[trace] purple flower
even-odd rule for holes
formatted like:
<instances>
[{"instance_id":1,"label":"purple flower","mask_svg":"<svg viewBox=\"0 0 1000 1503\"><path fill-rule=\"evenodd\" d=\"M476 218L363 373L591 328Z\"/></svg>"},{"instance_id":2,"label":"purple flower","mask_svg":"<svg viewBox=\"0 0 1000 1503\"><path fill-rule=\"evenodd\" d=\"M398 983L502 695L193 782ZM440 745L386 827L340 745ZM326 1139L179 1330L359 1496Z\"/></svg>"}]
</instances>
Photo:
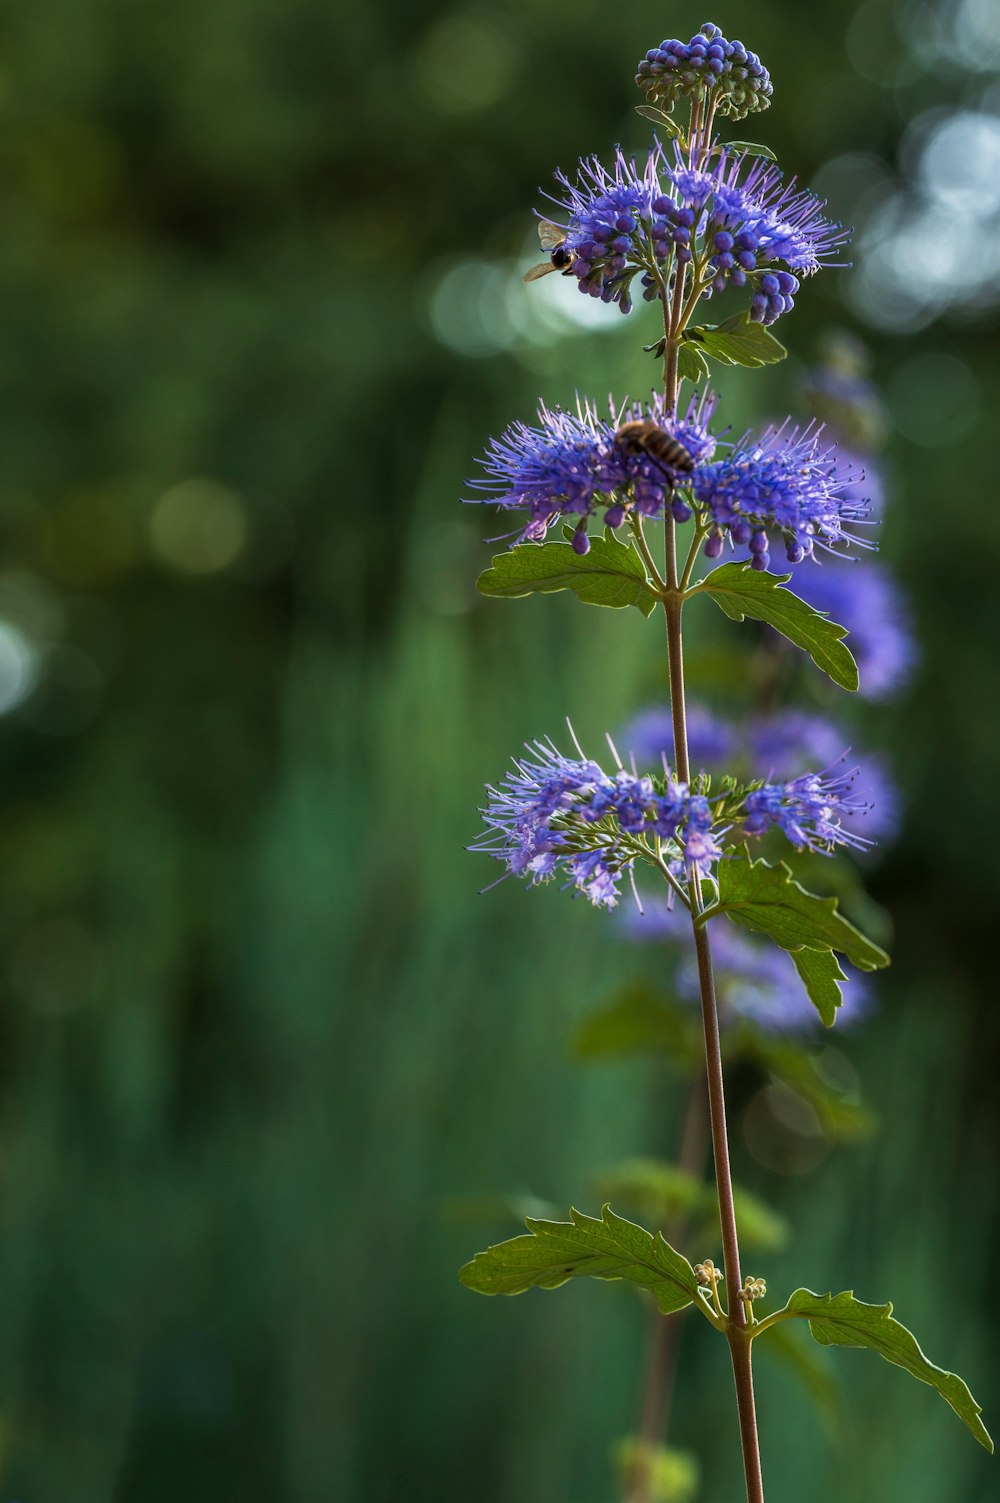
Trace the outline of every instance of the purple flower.
<instances>
[{"instance_id":1,"label":"purple flower","mask_svg":"<svg viewBox=\"0 0 1000 1503\"><path fill-rule=\"evenodd\" d=\"M577 518L573 544L579 554L588 552L587 519L602 507L605 525L616 529L630 516L662 517L668 506L676 521L688 521L694 507L712 528L705 550L713 558L721 549L724 529L736 546L748 544L754 568L766 569L769 559L768 529L779 530L792 564L836 543L861 541L847 529L865 517L866 505L856 495L858 476L814 426L770 429L757 441L747 435L729 452L715 460L717 441L708 428L718 400L708 389L693 395L683 416L669 412L661 395L611 411L610 420L600 419L591 403L581 403L575 413L540 406L538 426L515 423L489 445L482 463L487 477L470 483L493 494L485 498L505 509L526 509L530 519L517 541L539 541L559 517ZM672 467L646 439L637 444L623 432L623 424L649 423L686 452L688 467Z\"/></svg>"},{"instance_id":2,"label":"purple flower","mask_svg":"<svg viewBox=\"0 0 1000 1503\"><path fill-rule=\"evenodd\" d=\"M843 461L835 446L823 442L821 430L810 424L804 429L784 426L768 430L760 441L754 442L746 435L732 452L717 461L697 467L692 478L692 494L709 514L719 532L727 529L734 544L750 548L750 561L755 569L766 570L769 560L768 529L779 530L785 543L788 562L793 564L836 543L861 543L847 528L865 519L867 504L846 496L848 486L856 479L851 466Z\"/></svg>"},{"instance_id":3,"label":"purple flower","mask_svg":"<svg viewBox=\"0 0 1000 1503\"><path fill-rule=\"evenodd\" d=\"M838 845L864 850L872 843L844 821L846 816L852 819L867 811L868 807L855 789L856 770L830 774L805 773L787 782L776 784L769 783L747 794L744 803L743 832L752 836L764 835L771 827L777 827L794 846L821 854L831 854Z\"/></svg>"},{"instance_id":4,"label":"purple flower","mask_svg":"<svg viewBox=\"0 0 1000 1503\"><path fill-rule=\"evenodd\" d=\"M739 41L728 41L717 26L707 22L687 43L674 39L664 40L658 48L651 49L638 66L636 82L651 103L658 103L669 112L680 96L687 95L699 99L708 98L719 114L742 120L750 112L767 108L772 94L771 79L759 58Z\"/></svg>"}]
</instances>

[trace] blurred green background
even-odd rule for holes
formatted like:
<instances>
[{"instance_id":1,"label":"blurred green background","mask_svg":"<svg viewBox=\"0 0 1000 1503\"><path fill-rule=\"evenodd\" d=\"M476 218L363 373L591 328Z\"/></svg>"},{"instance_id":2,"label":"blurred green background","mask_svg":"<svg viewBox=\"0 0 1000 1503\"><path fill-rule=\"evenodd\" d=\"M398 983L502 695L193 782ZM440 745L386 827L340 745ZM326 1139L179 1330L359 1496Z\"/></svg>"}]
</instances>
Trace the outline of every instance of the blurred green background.
<instances>
[{"instance_id":1,"label":"blurred green background","mask_svg":"<svg viewBox=\"0 0 1000 1503\"><path fill-rule=\"evenodd\" d=\"M621 13L587 0L351 8L312 0L36 1L0 17L0 682L2 785L0 940L0 1497L23 1503L477 1500L596 1503L615 1497L609 1448L634 1423L645 1336L642 1311L618 1285L487 1302L459 1287L457 1265L510 1227L449 1215L450 1198L514 1190L594 1209L593 1176L620 1155L669 1146L680 1106L654 1064L573 1065L566 1036L628 962L600 916L552 890L528 895L510 883L480 899L487 864L464 853L482 788L525 738L573 723L590 743L663 683L657 631L559 596L507 606L475 597L494 517L457 504L487 437L545 399L648 389L652 315L594 308L557 277L525 290L537 185L582 153L646 143L631 75L644 50L707 19L701 10L639 3ZM809 1175L782 1174L753 1156L742 1132L745 1095L734 1082L734 1143L741 1178L788 1215L796 1240L762 1269L776 1294L799 1283L893 1301L936 1360L962 1372L997 1425L996 1188L998 1018L990 981L997 906L996 439L1000 212L1000 23L992 0L725 4L710 17L763 55L775 81L774 108L737 132L765 140L860 233L854 269L818 277L780 331L793 353L781 368L721 380L734 425L794 403L797 381L831 324L868 340L893 424L885 551L914 597L923 664L904 700L866 715L866 738L893 748L909 812L903 837L873 881L897 928L876 1017L841 1042L882 1122L871 1142L830 1153ZM759 1405L770 1503L984 1501L998 1494L995 1469L937 1397L866 1355L840 1352L848 1431L833 1445L784 1372L761 1363ZM689 1333L671 1433L703 1458L704 1498L739 1498L739 1463L725 1355Z\"/></svg>"}]
</instances>

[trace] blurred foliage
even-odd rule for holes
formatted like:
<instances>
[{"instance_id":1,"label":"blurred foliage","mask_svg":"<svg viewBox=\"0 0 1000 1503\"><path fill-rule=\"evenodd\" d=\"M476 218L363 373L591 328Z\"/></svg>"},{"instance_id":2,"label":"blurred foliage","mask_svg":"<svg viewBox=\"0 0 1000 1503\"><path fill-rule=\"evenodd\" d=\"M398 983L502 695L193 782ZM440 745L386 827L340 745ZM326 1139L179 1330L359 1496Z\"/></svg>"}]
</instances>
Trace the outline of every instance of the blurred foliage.
<instances>
[{"instance_id":1,"label":"blurred foliage","mask_svg":"<svg viewBox=\"0 0 1000 1503\"><path fill-rule=\"evenodd\" d=\"M0 242L0 670L2 799L0 1206L0 1483L5 1497L79 1503L234 1500L607 1500L610 1443L631 1428L641 1376L642 1312L601 1286L495 1305L458 1286L471 1229L439 1214L445 1198L521 1183L552 1204L588 1203L595 1166L668 1148L681 1107L651 1061L574 1069L567 1034L610 991L623 959L598 917L557 893L475 892L488 876L461 848L475 832L478 792L526 737L573 724L590 742L663 684L658 634L634 613L585 611L567 597L505 604L474 596L493 520L456 504L487 435L534 404L651 383L642 314L604 330L578 323L516 280L528 260L537 183L581 153L646 139L631 90L635 59L669 27L687 33L705 18L643 3L614 18L590 1L337 8L316 0L177 0L161 9L115 0L37 0L0 18L3 232ZM737 1072L732 1085L740 1179L786 1216L796 1235L765 1269L774 1297L802 1282L888 1298L997 1415L991 1300L977 1319L995 1227L997 1013L987 986L995 918L995 608L964 576L997 559L1000 513L992 505L998 326L976 310L874 335L845 299L851 272L829 273L808 288L786 330L790 361L725 383L729 422L781 407L831 322L868 335L889 401L896 502L884 546L915 595L925 662L906 704L868 718L869 734L899 749L910 823L874 885L898 932L877 1018L842 1042L885 1126L862 1147L768 1157L768 1098ZM790 0L724 1L713 18L764 54L777 90L758 131L803 178L829 184L835 213L860 215L906 161L909 123L984 99L989 77L919 51L949 6L894 7L888 0L804 12ZM821 1435L791 1375L762 1369L759 1402L770 1500L987 1498L992 1473L933 1395L845 1353L850 1382L845 1444L815 1459ZM740 1466L717 1353L687 1334L672 1438L700 1458L705 1496L733 1496ZM723 624L716 683L736 671L737 629ZM951 1267L962 1268L962 1306L943 1296Z\"/></svg>"}]
</instances>

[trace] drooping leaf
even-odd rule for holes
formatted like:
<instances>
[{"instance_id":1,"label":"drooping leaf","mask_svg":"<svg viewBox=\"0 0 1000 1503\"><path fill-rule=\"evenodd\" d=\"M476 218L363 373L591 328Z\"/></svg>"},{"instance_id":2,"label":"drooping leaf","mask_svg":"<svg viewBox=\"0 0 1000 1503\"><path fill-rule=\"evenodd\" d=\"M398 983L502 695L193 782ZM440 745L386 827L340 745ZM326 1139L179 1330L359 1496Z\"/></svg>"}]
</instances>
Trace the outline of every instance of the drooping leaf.
<instances>
[{"instance_id":1,"label":"drooping leaf","mask_svg":"<svg viewBox=\"0 0 1000 1503\"><path fill-rule=\"evenodd\" d=\"M858 670L854 658L841 639L847 635L847 629L835 623L783 586L791 576L757 572L748 564L732 562L715 569L695 587L692 593L706 592L732 620L741 621L746 617L765 622L807 653L815 664L840 687L852 691L858 688Z\"/></svg>"},{"instance_id":2,"label":"drooping leaf","mask_svg":"<svg viewBox=\"0 0 1000 1503\"><path fill-rule=\"evenodd\" d=\"M714 155L721 150L731 153L738 152L748 155L761 157L773 162L777 160L773 151L768 147L762 144L745 141L726 141L715 147L710 155Z\"/></svg>"},{"instance_id":3,"label":"drooping leaf","mask_svg":"<svg viewBox=\"0 0 1000 1503\"><path fill-rule=\"evenodd\" d=\"M648 581L642 560L633 545L620 543L609 531L602 537L592 538L589 552L581 557L566 543L521 544L493 558L492 565L478 578L477 587L482 594L496 598L513 598L531 594L571 590L585 603L614 608L637 607L648 617L657 606L657 596Z\"/></svg>"},{"instance_id":4,"label":"drooping leaf","mask_svg":"<svg viewBox=\"0 0 1000 1503\"><path fill-rule=\"evenodd\" d=\"M577 1056L588 1059L619 1056L636 1053L663 1052L685 1065L700 1064L702 1046L690 1007L671 1005L670 1001L642 982L633 982L626 985L603 1007L582 1020L573 1036L572 1049Z\"/></svg>"},{"instance_id":5,"label":"drooping leaf","mask_svg":"<svg viewBox=\"0 0 1000 1503\"><path fill-rule=\"evenodd\" d=\"M777 338L762 324L750 320L749 311L744 311L718 325L706 325L684 331L684 347L692 346L705 356L724 364L754 368L775 363L785 358L788 352Z\"/></svg>"},{"instance_id":6,"label":"drooping leaf","mask_svg":"<svg viewBox=\"0 0 1000 1503\"><path fill-rule=\"evenodd\" d=\"M652 121L659 126L664 133L673 140L682 136L682 129L669 114L651 105L640 105L635 107L637 113L644 118Z\"/></svg>"},{"instance_id":7,"label":"drooping leaf","mask_svg":"<svg viewBox=\"0 0 1000 1503\"><path fill-rule=\"evenodd\" d=\"M937 1390L981 1444L992 1454L994 1448L992 1439L979 1417L982 1411L962 1379L930 1362L909 1330L892 1317L892 1303L882 1305L868 1304L856 1299L852 1291L820 1296L800 1288L792 1294L782 1314L808 1319L811 1333L819 1344L869 1348Z\"/></svg>"},{"instance_id":8,"label":"drooping leaf","mask_svg":"<svg viewBox=\"0 0 1000 1503\"><path fill-rule=\"evenodd\" d=\"M889 965L889 956L853 926L838 910L837 900L809 893L794 880L788 866L784 862L773 865L761 860L753 861L747 856L720 861L718 873L719 893L716 902L702 914L701 923L724 913L736 923L753 931L768 934L782 948L794 952L804 947L815 950L833 950L845 954L858 969L869 971Z\"/></svg>"},{"instance_id":9,"label":"drooping leaf","mask_svg":"<svg viewBox=\"0 0 1000 1503\"><path fill-rule=\"evenodd\" d=\"M789 1324L781 1323L768 1330L766 1341L761 1344L761 1350L782 1363L799 1378L805 1390L813 1400L825 1429L831 1438L839 1438L844 1428L844 1414L841 1387L827 1357L817 1352L804 1333L795 1333Z\"/></svg>"},{"instance_id":10,"label":"drooping leaf","mask_svg":"<svg viewBox=\"0 0 1000 1503\"><path fill-rule=\"evenodd\" d=\"M696 344L684 342L680 345L678 350L677 369L678 377L696 384L701 378L709 376L709 368L704 356Z\"/></svg>"},{"instance_id":11,"label":"drooping leaf","mask_svg":"<svg viewBox=\"0 0 1000 1503\"><path fill-rule=\"evenodd\" d=\"M791 952L791 958L811 1000L815 1006L825 1026L830 1027L834 1024L837 1010L843 1001L841 985L848 980L833 952L805 948Z\"/></svg>"},{"instance_id":12,"label":"drooping leaf","mask_svg":"<svg viewBox=\"0 0 1000 1503\"><path fill-rule=\"evenodd\" d=\"M497 1245L477 1255L459 1271L465 1286L483 1294L519 1294L532 1287L554 1289L575 1277L586 1276L610 1280L625 1279L650 1292L664 1315L683 1308L695 1300L698 1288L691 1265L661 1237L617 1216L606 1205L599 1220L571 1209L571 1222L528 1219L529 1234Z\"/></svg>"}]
</instances>

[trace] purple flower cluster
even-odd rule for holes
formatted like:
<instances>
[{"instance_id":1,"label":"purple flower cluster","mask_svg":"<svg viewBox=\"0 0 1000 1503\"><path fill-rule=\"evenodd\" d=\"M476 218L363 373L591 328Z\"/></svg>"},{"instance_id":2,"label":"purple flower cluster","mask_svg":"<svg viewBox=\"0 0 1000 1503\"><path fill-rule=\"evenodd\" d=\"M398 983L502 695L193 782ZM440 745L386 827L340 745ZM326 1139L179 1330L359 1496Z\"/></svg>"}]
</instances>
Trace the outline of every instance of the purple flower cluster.
<instances>
[{"instance_id":1,"label":"purple flower cluster","mask_svg":"<svg viewBox=\"0 0 1000 1503\"><path fill-rule=\"evenodd\" d=\"M590 403L579 406L576 413L539 406L537 427L515 422L497 441L492 439L482 462L488 478L470 483L496 493L485 499L505 509L527 510L530 519L519 540L538 541L559 517L579 517L574 543L579 553L587 552L586 521L601 505L605 508L604 524L613 528L621 526L629 509L644 517L661 517L669 501L678 520L690 518L690 508L673 493L677 477L645 454L615 440L621 421L648 417L667 434L676 437L694 460L710 460L717 446L707 427L715 406L715 395L707 391L692 398L685 415L675 421L666 409L663 396L655 393L649 405L635 404L612 414L610 421L599 418Z\"/></svg>"},{"instance_id":2,"label":"purple flower cluster","mask_svg":"<svg viewBox=\"0 0 1000 1503\"><path fill-rule=\"evenodd\" d=\"M810 424L805 429L784 426L769 430L758 443L745 438L720 460L697 467L692 478L693 496L709 513L715 529L706 546L706 555L716 557L722 550L723 533L727 530L734 545L749 546L752 567L765 571L769 562L768 528L779 530L785 543L787 561L794 565L837 542L860 542L846 527L865 519L868 506L849 494L856 476L834 446L823 442L822 430Z\"/></svg>"},{"instance_id":3,"label":"purple flower cluster","mask_svg":"<svg viewBox=\"0 0 1000 1503\"><path fill-rule=\"evenodd\" d=\"M741 119L749 113L769 107L772 91L771 78L757 56L738 41L728 41L715 24L707 23L686 43L672 39L649 51L637 67L636 83L651 103L659 103L669 111L681 95L710 99L720 115Z\"/></svg>"},{"instance_id":4,"label":"purple flower cluster","mask_svg":"<svg viewBox=\"0 0 1000 1503\"><path fill-rule=\"evenodd\" d=\"M504 509L527 510L530 518L518 541L540 541L558 517L578 517L574 545L581 554L588 550L588 518L603 506L605 526L619 528L631 510L642 517L660 517L668 507L677 521L687 521L696 505L712 530L704 548L708 557L719 556L727 530L734 545L748 544L754 568L765 569L769 561L768 529L780 531L790 564L839 542L859 542L847 527L865 518L866 508L851 489L857 482L853 470L813 427L770 430L757 442L747 437L716 461L716 441L707 428L717 401L708 389L693 397L683 418L672 417L659 394L648 404L632 404L604 421L588 403L573 413L540 406L538 427L515 423L489 445L483 464L488 477L471 483L494 493L488 499ZM679 441L691 460L691 472L673 470L646 447L638 450L615 437L622 421L650 420L667 436Z\"/></svg>"},{"instance_id":5,"label":"purple flower cluster","mask_svg":"<svg viewBox=\"0 0 1000 1503\"><path fill-rule=\"evenodd\" d=\"M564 193L554 200L569 218L559 250L581 291L630 312L632 279L639 273L645 299L652 300L664 293L674 265L682 268L697 257L703 293L751 286L750 318L768 325L792 306L800 275L808 275L831 263L834 253L848 241L851 233L823 216L824 201L784 180L779 168L748 152L717 150L703 163L700 154L690 159L676 142L671 167L660 144L655 142L641 165L617 148L611 173L596 156L581 160L576 184L560 171L555 177Z\"/></svg>"},{"instance_id":6,"label":"purple flower cluster","mask_svg":"<svg viewBox=\"0 0 1000 1503\"><path fill-rule=\"evenodd\" d=\"M615 907L622 872L631 876L636 859L668 864L673 877L684 881L694 870L707 876L725 853L721 842L733 822L753 836L775 826L796 846L827 854L840 844L861 847L869 843L846 828L841 819L863 807L853 792L850 775L805 774L785 784L769 784L741 795L724 793L713 799L671 778L664 758L664 775L654 779L620 767L612 776L588 758L565 759L551 742L535 742L498 787L488 787L489 803L481 812L487 829L473 848L503 862L508 874L523 876L534 886L561 874L596 906Z\"/></svg>"},{"instance_id":7,"label":"purple flower cluster","mask_svg":"<svg viewBox=\"0 0 1000 1503\"><path fill-rule=\"evenodd\" d=\"M744 802L745 816L742 827L745 834L755 836L764 835L772 827L779 829L793 846L821 854L831 854L838 845L864 850L873 843L842 822L845 816L856 816L867 812L868 806L854 789L857 773L856 769L830 774L805 773L785 783L768 783L746 795Z\"/></svg>"},{"instance_id":8,"label":"purple flower cluster","mask_svg":"<svg viewBox=\"0 0 1000 1503\"><path fill-rule=\"evenodd\" d=\"M614 907L619 895L618 881L623 872L630 874L636 858L658 859L653 846L642 843L654 838L669 845L668 854L674 874L683 877L692 866L706 874L721 855L709 800L667 777L655 780L620 768L612 777L589 759L565 759L550 742L537 742L528 748L529 756L515 761L515 770L497 787L488 787L490 799L482 813L487 829L472 849L485 852L504 863L509 874L523 876L535 886L561 873L596 906Z\"/></svg>"}]
</instances>

